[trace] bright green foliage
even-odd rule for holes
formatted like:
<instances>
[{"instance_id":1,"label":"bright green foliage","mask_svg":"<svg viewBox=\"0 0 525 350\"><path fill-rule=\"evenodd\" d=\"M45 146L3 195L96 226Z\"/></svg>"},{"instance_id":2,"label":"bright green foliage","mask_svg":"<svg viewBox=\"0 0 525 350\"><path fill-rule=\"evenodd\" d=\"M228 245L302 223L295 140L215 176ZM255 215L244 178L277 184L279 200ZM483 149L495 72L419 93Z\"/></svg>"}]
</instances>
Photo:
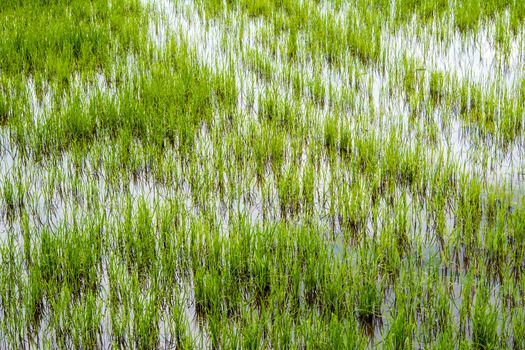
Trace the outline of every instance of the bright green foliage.
<instances>
[{"instance_id":1,"label":"bright green foliage","mask_svg":"<svg viewBox=\"0 0 525 350\"><path fill-rule=\"evenodd\" d=\"M522 160L525 88L522 55L525 7L518 1L413 1L175 0L5 1L0 6L0 321L0 348L198 348L471 349L524 348L525 209Z\"/></svg>"}]
</instances>

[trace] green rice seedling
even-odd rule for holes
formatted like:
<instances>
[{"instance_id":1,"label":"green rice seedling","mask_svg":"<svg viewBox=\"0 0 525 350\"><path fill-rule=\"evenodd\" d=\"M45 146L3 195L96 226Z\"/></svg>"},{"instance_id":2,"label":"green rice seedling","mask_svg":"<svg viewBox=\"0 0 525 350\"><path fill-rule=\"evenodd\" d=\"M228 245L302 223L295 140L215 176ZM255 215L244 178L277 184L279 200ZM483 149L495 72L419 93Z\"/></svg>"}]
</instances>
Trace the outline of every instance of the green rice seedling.
<instances>
[{"instance_id":1,"label":"green rice seedling","mask_svg":"<svg viewBox=\"0 0 525 350\"><path fill-rule=\"evenodd\" d=\"M2 180L3 184L2 195L4 204L5 216L9 219L13 219L15 214L16 206L15 201L15 192L14 187L10 179L6 177Z\"/></svg>"},{"instance_id":2,"label":"green rice seedling","mask_svg":"<svg viewBox=\"0 0 525 350\"><path fill-rule=\"evenodd\" d=\"M480 15L481 9L480 3L476 1L469 1L462 5L464 6L459 6L456 8L454 13L455 17L455 23L458 28L463 31L472 30L476 30L478 23Z\"/></svg>"},{"instance_id":3,"label":"green rice seedling","mask_svg":"<svg viewBox=\"0 0 525 350\"><path fill-rule=\"evenodd\" d=\"M0 99L0 126L5 126L7 123L11 112L10 103L8 100L7 93L6 91L2 89L2 91ZM2 86L5 86L5 83L3 83Z\"/></svg>"},{"instance_id":4,"label":"green rice seedling","mask_svg":"<svg viewBox=\"0 0 525 350\"><path fill-rule=\"evenodd\" d=\"M461 292L461 302L459 320L460 327L459 332L465 335L468 319L472 318L471 317L472 311L473 289L475 288L473 285L473 272L469 272L464 276L462 276L463 280L462 282L463 288Z\"/></svg>"},{"instance_id":5,"label":"green rice seedling","mask_svg":"<svg viewBox=\"0 0 525 350\"><path fill-rule=\"evenodd\" d=\"M269 144L270 150L270 159L273 172L277 176L281 176L283 164L285 160L286 134L282 131L277 130L272 128L269 132L270 134Z\"/></svg>"},{"instance_id":6,"label":"green rice seedling","mask_svg":"<svg viewBox=\"0 0 525 350\"><path fill-rule=\"evenodd\" d=\"M24 307L26 311L26 323L28 327L31 327L31 329L36 329L40 321L43 316L44 308L44 290L45 286L42 285L42 277L39 266L35 266L30 272L28 278L28 282L27 291L24 297ZM28 332L31 334L33 332Z\"/></svg>"},{"instance_id":7,"label":"green rice seedling","mask_svg":"<svg viewBox=\"0 0 525 350\"><path fill-rule=\"evenodd\" d=\"M57 344L62 347L66 347L74 341L76 341L79 346L80 340L78 332L73 325L71 309L79 304L72 306L72 300L73 298L69 289L66 284L60 291L56 298L51 301L51 309L54 311L50 322L56 329L54 336ZM79 322L74 325L79 327ZM78 312L76 315L78 319Z\"/></svg>"},{"instance_id":8,"label":"green rice seedling","mask_svg":"<svg viewBox=\"0 0 525 350\"><path fill-rule=\"evenodd\" d=\"M329 151L333 152L338 148L339 132L338 121L337 117L330 116L325 120L324 125L324 145Z\"/></svg>"},{"instance_id":9,"label":"green rice seedling","mask_svg":"<svg viewBox=\"0 0 525 350\"><path fill-rule=\"evenodd\" d=\"M267 299L271 289L271 277L272 271L269 259L264 253L255 252L252 258L251 266L250 268L252 276L253 282L253 288L255 292L255 300L258 300L259 303Z\"/></svg>"},{"instance_id":10,"label":"green rice seedling","mask_svg":"<svg viewBox=\"0 0 525 350\"><path fill-rule=\"evenodd\" d=\"M508 58L510 51L510 46L509 48L510 40L510 33L507 29L506 24L501 16L496 21L495 38L495 42L498 48L498 51L502 54L504 58Z\"/></svg>"},{"instance_id":11,"label":"green rice seedling","mask_svg":"<svg viewBox=\"0 0 525 350\"><path fill-rule=\"evenodd\" d=\"M499 112L499 127L498 131L501 136L503 144L506 144L515 140L523 129L523 120L522 116L525 111L525 107L521 104L516 104L512 102L510 98L505 98L505 102L501 108Z\"/></svg>"},{"instance_id":12,"label":"green rice seedling","mask_svg":"<svg viewBox=\"0 0 525 350\"><path fill-rule=\"evenodd\" d=\"M432 348L439 349L446 349L451 347L449 346L454 346L454 338L453 334L451 330L447 330L439 334L436 338L436 342L432 344Z\"/></svg>"},{"instance_id":13,"label":"green rice seedling","mask_svg":"<svg viewBox=\"0 0 525 350\"><path fill-rule=\"evenodd\" d=\"M339 146L341 155L347 157L352 153L352 132L349 130L349 126L343 123L340 124L339 133L340 142Z\"/></svg>"},{"instance_id":14,"label":"green rice seedling","mask_svg":"<svg viewBox=\"0 0 525 350\"><path fill-rule=\"evenodd\" d=\"M98 231L96 226L88 226L85 232L72 230L68 234L69 239L65 242L64 253L64 257L67 263L64 267L64 282L69 285L74 296L80 292L85 292L97 290L99 284L97 271L97 267L100 263L100 255L101 245L100 236L97 235Z\"/></svg>"},{"instance_id":15,"label":"green rice seedling","mask_svg":"<svg viewBox=\"0 0 525 350\"><path fill-rule=\"evenodd\" d=\"M132 330L134 335L135 345L136 348L154 348L158 346L159 340L159 334L158 323L159 321L158 300L154 290L144 295L137 290L138 281L134 275L133 278L133 296L138 299L133 300L133 326Z\"/></svg>"},{"instance_id":16,"label":"green rice seedling","mask_svg":"<svg viewBox=\"0 0 525 350\"><path fill-rule=\"evenodd\" d=\"M452 338L448 339L445 339L446 334L451 335L452 330L453 318L451 310L451 303L448 295L446 289L440 289L437 302L435 310L437 314L437 320L438 326L440 330L440 334L438 337L438 342L444 345L452 343Z\"/></svg>"},{"instance_id":17,"label":"green rice seedling","mask_svg":"<svg viewBox=\"0 0 525 350\"><path fill-rule=\"evenodd\" d=\"M291 75L290 82L291 80L291 85L293 89L293 93L294 97L299 99L300 97L304 95L304 92L306 84L304 75L303 75L296 71L293 71L289 74Z\"/></svg>"},{"instance_id":18,"label":"green rice seedling","mask_svg":"<svg viewBox=\"0 0 525 350\"><path fill-rule=\"evenodd\" d=\"M481 186L477 180L468 181L465 177L460 180L464 189L458 202L457 215L460 222L464 237L464 241L468 248L473 248L478 245L479 236L478 236L482 214L481 199Z\"/></svg>"},{"instance_id":19,"label":"green rice seedling","mask_svg":"<svg viewBox=\"0 0 525 350\"><path fill-rule=\"evenodd\" d=\"M194 281L196 308L198 314L202 316L219 312L220 288L219 277L215 271L207 272L204 269L200 268L195 270L194 277Z\"/></svg>"},{"instance_id":20,"label":"green rice seedling","mask_svg":"<svg viewBox=\"0 0 525 350\"><path fill-rule=\"evenodd\" d=\"M326 318L335 317L343 319L350 318L349 323L354 322L352 310L353 290L348 285L352 282L347 280L346 276L351 275L348 271L348 266L344 261L342 264L329 262L323 266L324 270L321 275L323 277L320 288L320 307Z\"/></svg>"},{"instance_id":21,"label":"green rice seedling","mask_svg":"<svg viewBox=\"0 0 525 350\"><path fill-rule=\"evenodd\" d=\"M443 73L436 71L430 72L429 87L429 93L431 101L436 104L441 102L444 98L443 93L445 81L446 78Z\"/></svg>"},{"instance_id":22,"label":"green rice seedling","mask_svg":"<svg viewBox=\"0 0 525 350\"><path fill-rule=\"evenodd\" d=\"M288 58L292 61L296 59L298 50L298 42L297 35L298 35L296 27L292 26L291 26L287 42L287 50L286 50Z\"/></svg>"},{"instance_id":23,"label":"green rice seedling","mask_svg":"<svg viewBox=\"0 0 525 350\"><path fill-rule=\"evenodd\" d=\"M404 256L403 247L399 245L399 241L395 235L392 221L387 219L384 224L383 230L380 234L380 244L381 250L380 263L381 261L380 267L384 275L392 279L394 279L399 275L401 259ZM385 211L382 215L388 215Z\"/></svg>"},{"instance_id":24,"label":"green rice seedling","mask_svg":"<svg viewBox=\"0 0 525 350\"><path fill-rule=\"evenodd\" d=\"M176 297L174 302L172 306L173 310L171 314L173 318L174 327L173 331L174 333L173 335L175 339L174 341L176 346L184 348L195 346L194 341L192 337L190 329L184 314L184 300L180 297Z\"/></svg>"},{"instance_id":25,"label":"green rice seedling","mask_svg":"<svg viewBox=\"0 0 525 350\"><path fill-rule=\"evenodd\" d=\"M374 136L367 137L365 136L356 138L355 143L356 150L357 164L359 168L362 172L367 173L373 173L378 165L379 153L379 146Z\"/></svg>"},{"instance_id":26,"label":"green rice seedling","mask_svg":"<svg viewBox=\"0 0 525 350\"><path fill-rule=\"evenodd\" d=\"M411 343L412 324L403 311L397 313L397 315L393 321L390 329L388 334L389 346L394 349L403 349L409 347L411 347L410 343Z\"/></svg>"},{"instance_id":27,"label":"green rice seedling","mask_svg":"<svg viewBox=\"0 0 525 350\"><path fill-rule=\"evenodd\" d=\"M321 78L317 75L316 74L316 78L312 79L307 82L307 86L311 97L314 102L320 106L322 106L325 104L327 91L326 87Z\"/></svg>"},{"instance_id":28,"label":"green rice seedling","mask_svg":"<svg viewBox=\"0 0 525 350\"><path fill-rule=\"evenodd\" d=\"M356 310L358 318L364 327L375 327L374 323L381 317L381 307L383 295L382 284L377 268L370 269L370 265L365 268L363 264L360 268L358 276L355 277L359 284L356 291ZM367 261L370 257L363 256L363 261Z\"/></svg>"},{"instance_id":29,"label":"green rice seedling","mask_svg":"<svg viewBox=\"0 0 525 350\"><path fill-rule=\"evenodd\" d=\"M334 315L330 321L328 328L329 336L329 344L334 347L341 348L363 348L365 343L357 330L357 325L355 319L350 318L342 320L337 319Z\"/></svg>"},{"instance_id":30,"label":"green rice seedling","mask_svg":"<svg viewBox=\"0 0 525 350\"><path fill-rule=\"evenodd\" d=\"M510 264L510 267L516 279L519 279L524 268L523 263L523 258L525 254L523 250L523 242L522 238L524 221L523 220L525 213L522 209L517 209L509 215L509 227L513 227L509 231Z\"/></svg>"},{"instance_id":31,"label":"green rice seedling","mask_svg":"<svg viewBox=\"0 0 525 350\"><path fill-rule=\"evenodd\" d=\"M129 301L128 281L124 269L120 264L116 255L111 255L108 265L109 295L109 316L112 326L111 341L114 346L123 346L126 342L126 338L130 322Z\"/></svg>"},{"instance_id":32,"label":"green rice seedling","mask_svg":"<svg viewBox=\"0 0 525 350\"><path fill-rule=\"evenodd\" d=\"M315 186L315 173L314 164L309 157L304 167L302 177L301 197L303 200L303 209L311 214L314 210Z\"/></svg>"},{"instance_id":33,"label":"green rice seedling","mask_svg":"<svg viewBox=\"0 0 525 350\"><path fill-rule=\"evenodd\" d=\"M133 211L131 198L126 198L126 208L124 214L124 221L118 230L117 235L118 248L125 259L129 269L136 268L140 276L145 276L156 260L156 247L153 230L151 214L144 198L140 198L138 202L138 210L136 219L133 218Z\"/></svg>"},{"instance_id":34,"label":"green rice seedling","mask_svg":"<svg viewBox=\"0 0 525 350\"><path fill-rule=\"evenodd\" d=\"M288 212L293 215L299 212L300 206L300 195L301 189L296 167L290 167L282 176L278 177L277 182L277 190L280 204L281 208L281 212L284 217L288 216Z\"/></svg>"},{"instance_id":35,"label":"green rice seedling","mask_svg":"<svg viewBox=\"0 0 525 350\"><path fill-rule=\"evenodd\" d=\"M31 258L31 254L32 242L31 244L32 237L29 225L29 218L26 210L21 215L21 227L23 239L24 255L25 260L27 265L30 266L32 262Z\"/></svg>"},{"instance_id":36,"label":"green rice seedling","mask_svg":"<svg viewBox=\"0 0 525 350\"><path fill-rule=\"evenodd\" d=\"M259 79L266 80L270 80L273 74L273 69L271 61L261 53L255 50L249 50L246 52L245 59L249 67L256 73Z\"/></svg>"},{"instance_id":37,"label":"green rice seedling","mask_svg":"<svg viewBox=\"0 0 525 350\"><path fill-rule=\"evenodd\" d=\"M349 191L346 195L342 195L343 200L341 217L343 229L349 233L354 237L358 237L364 228L368 214L369 209L368 205L370 204L368 201L370 193L365 187L365 182L358 177L351 185Z\"/></svg>"},{"instance_id":38,"label":"green rice seedling","mask_svg":"<svg viewBox=\"0 0 525 350\"><path fill-rule=\"evenodd\" d=\"M274 11L274 6L275 6L273 1L263 0L255 0L253 1L242 1L241 3L244 10L251 16L259 17L258 16L270 17Z\"/></svg>"},{"instance_id":39,"label":"green rice seedling","mask_svg":"<svg viewBox=\"0 0 525 350\"><path fill-rule=\"evenodd\" d=\"M497 320L498 316L496 309L489 302L488 290L485 289L485 285L483 282L478 284L479 286L476 295L476 300L472 317L472 330L473 334L472 337L473 347L477 349L488 349L497 348L500 344L498 326Z\"/></svg>"},{"instance_id":40,"label":"green rice seedling","mask_svg":"<svg viewBox=\"0 0 525 350\"><path fill-rule=\"evenodd\" d=\"M71 334L72 342L75 346L84 347L96 347L98 343L98 338L102 320L102 315L100 305L97 305L97 301L96 296L91 293L93 292L88 292L83 303L73 307L72 314Z\"/></svg>"},{"instance_id":41,"label":"green rice seedling","mask_svg":"<svg viewBox=\"0 0 525 350\"><path fill-rule=\"evenodd\" d=\"M504 235L505 217L505 211L501 210L494 228L492 228L486 231L485 244L487 251L487 260L488 264L487 266L492 275L500 279L503 277L503 271L506 258L505 258L507 249L505 243L506 240Z\"/></svg>"},{"instance_id":42,"label":"green rice seedling","mask_svg":"<svg viewBox=\"0 0 525 350\"><path fill-rule=\"evenodd\" d=\"M512 341L512 345L514 348L518 348L523 345L524 341L523 336L525 328L525 318L523 310L519 308L515 308L512 317L512 334L513 332Z\"/></svg>"},{"instance_id":43,"label":"green rice seedling","mask_svg":"<svg viewBox=\"0 0 525 350\"><path fill-rule=\"evenodd\" d=\"M1 267L2 271L1 278L2 288L0 294L0 300L3 318L1 322L2 331L8 341L15 343L20 341L25 333L24 314L22 310L22 294L17 292L15 286L19 286L23 285L22 274L22 265L16 250L15 242L12 236L9 236L1 246L0 257L2 262Z\"/></svg>"}]
</instances>

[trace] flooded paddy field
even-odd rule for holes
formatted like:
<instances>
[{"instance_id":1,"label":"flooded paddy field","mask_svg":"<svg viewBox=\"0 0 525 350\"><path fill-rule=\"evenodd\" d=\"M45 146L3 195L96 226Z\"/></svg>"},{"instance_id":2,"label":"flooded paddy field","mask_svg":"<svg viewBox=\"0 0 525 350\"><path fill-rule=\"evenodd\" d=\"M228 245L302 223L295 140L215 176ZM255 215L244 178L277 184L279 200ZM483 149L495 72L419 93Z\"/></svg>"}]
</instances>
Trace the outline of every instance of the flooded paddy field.
<instances>
[{"instance_id":1,"label":"flooded paddy field","mask_svg":"<svg viewBox=\"0 0 525 350\"><path fill-rule=\"evenodd\" d=\"M56 0L4 0L0 6L0 314L0 348L164 349L173 348L301 348L468 349L525 348L525 6L521 1L297 0Z\"/></svg>"}]
</instances>

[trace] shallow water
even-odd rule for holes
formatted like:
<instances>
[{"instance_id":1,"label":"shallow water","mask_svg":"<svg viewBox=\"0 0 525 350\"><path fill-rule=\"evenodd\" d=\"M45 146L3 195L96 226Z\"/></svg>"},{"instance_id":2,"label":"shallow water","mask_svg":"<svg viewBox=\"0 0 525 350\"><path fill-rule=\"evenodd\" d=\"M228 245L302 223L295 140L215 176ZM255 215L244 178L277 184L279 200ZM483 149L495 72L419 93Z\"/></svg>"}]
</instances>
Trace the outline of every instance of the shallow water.
<instances>
[{"instance_id":1,"label":"shallow water","mask_svg":"<svg viewBox=\"0 0 525 350\"><path fill-rule=\"evenodd\" d=\"M270 166L266 166L264 188L257 180L250 163L242 169L243 174L231 177L224 175L225 190L223 194L214 191L201 196L199 185L205 177L216 175L209 168L217 153L214 143L213 131L204 126L199 131L193 153L199 160L194 174L185 170L175 148L166 149L164 157L173 160L175 182L162 184L144 170L131 180L119 177L116 181L93 161L93 152L88 154L80 172L76 171L72 153L66 150L52 167L29 160L22 162L20 151L11 143L8 129L1 133L0 188L7 179L14 181L17 170L27 193L25 205L28 212L29 227L37 232L44 228L55 230L62 225L71 225L75 220L103 215L109 224L107 230L118 227L129 198L135 214L141 199L153 214L165 203L176 200L185 209L187 224L206 215L218 222L219 233L227 237L234 221L242 217L255 227L282 221L304 224L305 218L316 222L322 235L326 237L334 258L344 258L350 253L341 221L330 209L340 206L342 189L355 180L344 166L334 172L328 156L323 154L315 171L314 192L314 213L306 215L301 207L296 214L281 210L277 176ZM148 27L150 41L161 53L171 39L187 43L201 64L216 72L233 71L238 94L237 111L246 117L246 125L259 122L259 97L274 93L284 102L294 94L286 69L292 69L306 79L320 78L326 94L316 103L308 86L303 89L299 109L305 118L312 118L311 130L320 129L327 118L339 111L353 134L367 131L386 141L391 130L397 130L408 147L414 147L421 131L425 131L426 119L411 119L409 104L389 69L382 69L379 64L364 65L345 59L341 65L324 63L319 69L304 52L292 63L279 51L274 57L260 39L260 33L267 29L264 20L242 17L240 13L227 13L227 27L221 19L210 21L203 19L193 1L141 0L154 8ZM437 39L436 29L430 25L417 35L418 25L415 20L394 32L385 28L381 36L383 66L394 67L404 54L425 65L426 72L434 70L450 74L458 79L512 93L524 72L523 31L512 39L510 52L505 61L501 60L491 40L495 29L491 24L481 29L475 37L449 29L453 35L444 42ZM436 142L424 141L423 152L430 168L441 153L463 173L480 176L485 185L506 187L513 195L516 205L525 195L525 157L522 137L503 149L497 142L479 144L457 115L443 117L450 110L436 106L430 119L438 126ZM425 202L414 199L409 193L407 221L413 247L422 241L422 265L440 253L439 243L429 239L435 234ZM208 347L210 342L205 323L197 322L192 278L185 284L181 281L181 296L186 321L198 347ZM79 75L73 76L72 90L84 95L83 105L88 106L94 94L101 94L113 98L116 94L115 78L97 74L93 81L84 81ZM35 123L42 122L53 110L54 91L51 86L43 85L44 96L38 98L34 80L29 76L27 83L28 110ZM382 218L375 223L369 211L362 231L367 235L379 239L387 216L395 215L386 199L381 197L379 207ZM378 345L390 326L388 322L395 300L393 291L388 289L382 305L384 322L375 326L370 346ZM14 235L20 246L23 239L19 213L14 218L0 217L0 242ZM272 78L261 78L246 59L249 49L271 58ZM126 70L128 80L123 84L133 84L137 74L135 57L129 54L124 61L116 61L114 70ZM289 155L284 158L283 171L299 166L297 182L302 185L308 150L304 146L299 161L294 163ZM106 260L102 265L100 303L106 307L109 279ZM106 308L100 334L100 347L109 347L111 330ZM460 280L450 285L454 319L459 319L457 305L461 303ZM165 347L171 343L167 321L161 318L159 327ZM344 106L334 107L334 102L350 90L355 98ZM450 234L455 224L453 210L447 207L446 230ZM334 11L328 2L318 4L320 14ZM502 299L497 284L490 295L495 304ZM342 22L347 9L343 7L336 16ZM400 200L402 188L396 186L395 202ZM460 263L455 273L461 274L468 268ZM44 330L50 321L43 317L40 328ZM357 114L369 115L368 119L357 120ZM290 154L291 145L287 139L285 153ZM453 272L446 272L441 277L447 281ZM69 96L63 96L62 106L67 105ZM137 141L137 153L145 146ZM218 110L213 120L221 120ZM102 142L94 148L109 146ZM248 130L239 130L244 137ZM100 207L91 207L96 201ZM340 187L333 190L334 182Z\"/></svg>"}]
</instances>

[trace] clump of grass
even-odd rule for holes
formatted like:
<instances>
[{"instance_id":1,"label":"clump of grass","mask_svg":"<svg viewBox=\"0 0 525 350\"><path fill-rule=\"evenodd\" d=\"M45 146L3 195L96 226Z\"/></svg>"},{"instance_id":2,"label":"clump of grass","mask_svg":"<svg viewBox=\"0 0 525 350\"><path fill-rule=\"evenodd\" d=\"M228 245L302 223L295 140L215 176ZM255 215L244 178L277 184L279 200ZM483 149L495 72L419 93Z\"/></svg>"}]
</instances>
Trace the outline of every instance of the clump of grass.
<instances>
[{"instance_id":1,"label":"clump of grass","mask_svg":"<svg viewBox=\"0 0 525 350\"><path fill-rule=\"evenodd\" d=\"M476 301L474 307L472 323L472 330L473 334L472 339L474 349L489 349L496 348L500 345L497 318L498 317L497 312L493 305L490 304L488 298L489 298L487 290L483 288L484 284L482 283L476 294Z\"/></svg>"},{"instance_id":2,"label":"clump of grass","mask_svg":"<svg viewBox=\"0 0 525 350\"><path fill-rule=\"evenodd\" d=\"M139 47L145 43L144 33L139 32L140 27L129 20L133 18L141 24L145 24L143 10L138 1L127 1L111 5L105 0L91 2L89 6L79 1L69 2L61 1L51 6L43 2L29 4L24 2L11 1L2 7L2 16L7 35L3 36L0 54L3 72L9 76L15 76L20 73L31 74L40 79L50 78L62 85L70 84L71 72L76 71L92 74L98 69L108 70L115 55ZM43 29L37 32L26 31L29 24ZM12 51L19 54L12 55Z\"/></svg>"},{"instance_id":3,"label":"clump of grass","mask_svg":"<svg viewBox=\"0 0 525 350\"><path fill-rule=\"evenodd\" d=\"M358 278L359 286L356 295L356 304L357 316L364 326L371 328L375 327L375 323L381 318L381 308L383 296L382 283L377 268L370 269L370 265L362 265Z\"/></svg>"}]
</instances>

